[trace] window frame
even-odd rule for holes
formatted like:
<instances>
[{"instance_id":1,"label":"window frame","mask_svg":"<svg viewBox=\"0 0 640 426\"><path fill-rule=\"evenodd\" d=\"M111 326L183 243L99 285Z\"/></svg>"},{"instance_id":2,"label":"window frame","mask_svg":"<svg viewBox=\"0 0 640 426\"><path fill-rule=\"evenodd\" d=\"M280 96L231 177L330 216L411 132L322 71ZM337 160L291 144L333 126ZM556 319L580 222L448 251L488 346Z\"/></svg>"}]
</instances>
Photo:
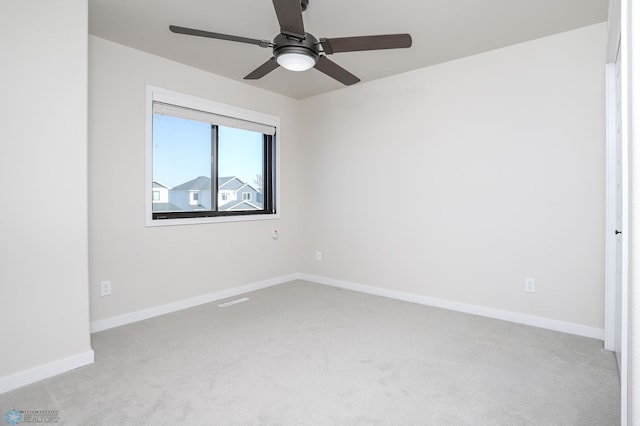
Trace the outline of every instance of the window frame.
<instances>
[{"instance_id":1,"label":"window frame","mask_svg":"<svg viewBox=\"0 0 640 426\"><path fill-rule=\"evenodd\" d=\"M279 143L280 121L279 117L250 110L154 86L146 85L146 113L145 212L145 220L146 226L163 226L212 223L279 219L280 215ZM265 146L270 148L265 160L265 177L271 175L270 196L271 202L265 205L270 207L270 213L267 209L258 211L236 211L232 212L218 211L213 215L209 212L186 212L165 218L154 216L152 195L153 167L153 101L207 112L219 115L266 125L275 128L275 136L270 136L269 144L265 142ZM265 193L265 204L269 194ZM215 182L212 176L212 188ZM217 175L215 179L217 185Z\"/></svg>"}]
</instances>

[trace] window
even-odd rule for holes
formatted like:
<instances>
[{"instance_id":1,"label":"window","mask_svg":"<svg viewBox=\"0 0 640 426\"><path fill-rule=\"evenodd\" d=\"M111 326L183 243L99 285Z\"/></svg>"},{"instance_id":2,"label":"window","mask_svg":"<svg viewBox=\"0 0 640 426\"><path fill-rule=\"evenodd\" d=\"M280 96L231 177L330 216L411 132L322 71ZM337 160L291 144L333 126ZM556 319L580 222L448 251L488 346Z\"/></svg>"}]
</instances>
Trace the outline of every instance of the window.
<instances>
[{"instance_id":1,"label":"window","mask_svg":"<svg viewBox=\"0 0 640 426\"><path fill-rule=\"evenodd\" d=\"M162 182L166 188L165 203L147 203L147 225L158 225L264 219L277 217L276 200L276 136L279 120L274 117L148 86L147 91L147 191L153 191L152 200L160 201L160 192L153 190L153 182ZM229 202L240 199L251 203Z\"/></svg>"}]
</instances>

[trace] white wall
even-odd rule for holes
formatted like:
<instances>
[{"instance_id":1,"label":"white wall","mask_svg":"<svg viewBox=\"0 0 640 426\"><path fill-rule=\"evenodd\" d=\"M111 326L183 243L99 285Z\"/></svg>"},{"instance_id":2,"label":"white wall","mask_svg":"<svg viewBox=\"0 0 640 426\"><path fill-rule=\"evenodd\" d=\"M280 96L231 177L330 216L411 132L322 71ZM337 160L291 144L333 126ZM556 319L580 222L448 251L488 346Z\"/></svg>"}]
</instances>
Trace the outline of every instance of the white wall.
<instances>
[{"instance_id":1,"label":"white wall","mask_svg":"<svg viewBox=\"0 0 640 426\"><path fill-rule=\"evenodd\" d=\"M89 175L91 320L96 321L292 273L297 269L297 237L298 225L297 196L298 174L297 168L298 104L292 99L259 89L98 38L89 36ZM145 228L145 84L152 85L280 117L282 125L278 141L281 152L281 219L275 220ZM100 280L112 280L113 294L107 297L99 297ZM278 227L280 238L276 241L271 238L272 227Z\"/></svg>"},{"instance_id":2,"label":"white wall","mask_svg":"<svg viewBox=\"0 0 640 426\"><path fill-rule=\"evenodd\" d=\"M0 334L3 340L0 356L0 392L43 376L43 370L54 372L92 361L93 356L90 346L88 300L87 181L87 0L33 1L3 1L0 5L0 55L2 59L0 86L0 181L2 196L2 217L0 221L0 292L2 303L0 310ZM34 188L46 188L32 197Z\"/></svg>"},{"instance_id":3,"label":"white wall","mask_svg":"<svg viewBox=\"0 0 640 426\"><path fill-rule=\"evenodd\" d=\"M600 24L329 93L302 101L304 141L300 144L300 161L305 171L302 181L300 271L310 274L593 327L603 329L604 267L604 61L606 37L605 24ZM529 295L523 292L525 276L536 278L537 292ZM313 261L314 250L323 250L322 262Z\"/></svg>"}]
</instances>

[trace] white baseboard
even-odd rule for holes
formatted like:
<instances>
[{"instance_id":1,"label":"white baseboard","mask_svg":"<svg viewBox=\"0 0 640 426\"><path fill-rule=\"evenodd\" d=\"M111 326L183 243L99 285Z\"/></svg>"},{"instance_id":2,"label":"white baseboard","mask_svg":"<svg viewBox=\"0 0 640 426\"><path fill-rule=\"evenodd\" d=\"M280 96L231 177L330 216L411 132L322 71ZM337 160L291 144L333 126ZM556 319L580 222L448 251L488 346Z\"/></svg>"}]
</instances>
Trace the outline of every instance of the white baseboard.
<instances>
[{"instance_id":1,"label":"white baseboard","mask_svg":"<svg viewBox=\"0 0 640 426\"><path fill-rule=\"evenodd\" d=\"M101 320L91 322L90 327L91 334L97 332L143 320L154 317L223 299L284 283L294 280L298 278L298 274L292 274L279 277L211 293L163 305L153 307Z\"/></svg>"},{"instance_id":2,"label":"white baseboard","mask_svg":"<svg viewBox=\"0 0 640 426\"><path fill-rule=\"evenodd\" d=\"M462 303L404 292L386 289L313 275L301 273L296 275L299 279L330 286L414 303L456 311L501 320L542 328L595 339L604 340L604 329L595 328L573 323L566 322L539 317L481 306Z\"/></svg>"},{"instance_id":3,"label":"white baseboard","mask_svg":"<svg viewBox=\"0 0 640 426\"><path fill-rule=\"evenodd\" d=\"M315 283L419 304L496 319L552 330L595 339L604 340L604 329L595 328L573 323L567 322L475 305L462 303L405 292L387 289L319 276L302 273L296 273L207 294L114 317L91 322L90 329L93 333L124 325L165 314L227 298L253 291L285 283L296 279L300 279Z\"/></svg>"},{"instance_id":4,"label":"white baseboard","mask_svg":"<svg viewBox=\"0 0 640 426\"><path fill-rule=\"evenodd\" d=\"M94 353L92 349L66 358L42 365L4 377L0 378L0 394L7 392L12 390L62 373L67 372L94 362Z\"/></svg>"}]
</instances>

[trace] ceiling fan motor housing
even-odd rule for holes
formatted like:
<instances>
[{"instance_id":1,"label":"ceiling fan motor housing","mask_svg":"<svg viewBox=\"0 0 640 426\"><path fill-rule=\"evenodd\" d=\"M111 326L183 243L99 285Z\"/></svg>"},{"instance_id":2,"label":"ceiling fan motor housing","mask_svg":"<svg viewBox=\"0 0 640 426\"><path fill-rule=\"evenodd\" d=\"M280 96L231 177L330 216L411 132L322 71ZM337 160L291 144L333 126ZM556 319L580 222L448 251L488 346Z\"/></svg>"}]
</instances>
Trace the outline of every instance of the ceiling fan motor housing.
<instances>
[{"instance_id":1,"label":"ceiling fan motor housing","mask_svg":"<svg viewBox=\"0 0 640 426\"><path fill-rule=\"evenodd\" d=\"M273 55L277 58L281 55L294 53L304 55L312 58L316 62L319 56L318 41L314 36L306 32L306 38L302 40L292 37L286 36L282 34L278 34L274 39Z\"/></svg>"}]
</instances>

